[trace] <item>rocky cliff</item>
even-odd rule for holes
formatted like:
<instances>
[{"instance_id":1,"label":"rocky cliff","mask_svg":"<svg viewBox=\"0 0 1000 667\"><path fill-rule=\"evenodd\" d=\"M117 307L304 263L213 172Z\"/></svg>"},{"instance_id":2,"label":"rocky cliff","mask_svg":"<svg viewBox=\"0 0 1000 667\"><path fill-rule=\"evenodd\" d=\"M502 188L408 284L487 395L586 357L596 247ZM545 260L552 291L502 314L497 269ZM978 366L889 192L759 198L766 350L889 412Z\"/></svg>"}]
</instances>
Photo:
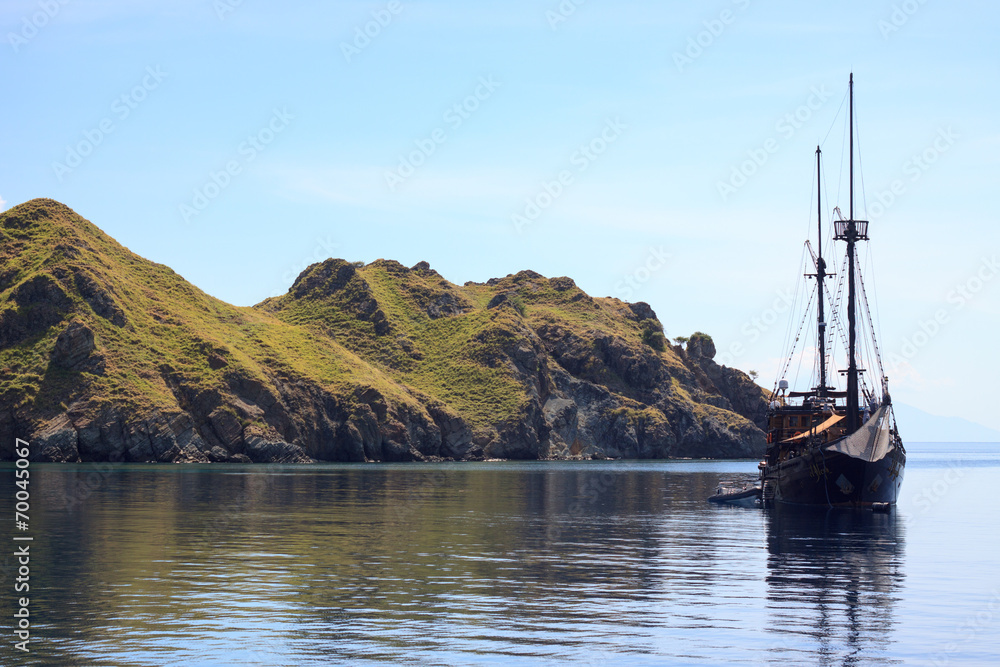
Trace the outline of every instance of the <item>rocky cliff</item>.
<instances>
[{"instance_id":1,"label":"rocky cliff","mask_svg":"<svg viewBox=\"0 0 1000 667\"><path fill-rule=\"evenodd\" d=\"M249 308L235 307L206 295L167 268L134 255L65 206L50 200L33 200L0 215L0 459L11 460L15 437L30 440L35 461L271 462L591 458L752 457L763 453L763 392L741 371L716 365L710 337L693 335L684 349L668 344L657 316L647 304L587 296L570 278L546 278L529 270L483 283L451 284L424 262L410 268L383 259L364 265L333 258L305 269L286 294Z\"/></svg>"}]
</instances>

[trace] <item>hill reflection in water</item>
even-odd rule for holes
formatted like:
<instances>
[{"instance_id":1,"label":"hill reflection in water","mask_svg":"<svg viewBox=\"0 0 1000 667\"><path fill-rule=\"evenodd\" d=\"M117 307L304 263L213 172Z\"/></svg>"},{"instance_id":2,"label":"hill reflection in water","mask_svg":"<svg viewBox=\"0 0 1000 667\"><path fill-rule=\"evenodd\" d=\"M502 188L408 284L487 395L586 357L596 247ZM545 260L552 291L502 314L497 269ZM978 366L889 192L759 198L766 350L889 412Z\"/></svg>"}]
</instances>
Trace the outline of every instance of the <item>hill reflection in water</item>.
<instances>
[{"instance_id":1,"label":"hill reflection in water","mask_svg":"<svg viewBox=\"0 0 1000 667\"><path fill-rule=\"evenodd\" d=\"M754 464L717 462L485 463L481 464L278 466L121 466L95 477L89 466L38 466L32 600L39 641L33 654L45 664L160 665L188 663L218 665L425 664L636 664L885 663L892 641L894 600L902 579L903 540L889 515L779 512L717 507L705 501L722 478L747 478ZM67 508L66 500L90 483L94 487Z\"/></svg>"}]
</instances>

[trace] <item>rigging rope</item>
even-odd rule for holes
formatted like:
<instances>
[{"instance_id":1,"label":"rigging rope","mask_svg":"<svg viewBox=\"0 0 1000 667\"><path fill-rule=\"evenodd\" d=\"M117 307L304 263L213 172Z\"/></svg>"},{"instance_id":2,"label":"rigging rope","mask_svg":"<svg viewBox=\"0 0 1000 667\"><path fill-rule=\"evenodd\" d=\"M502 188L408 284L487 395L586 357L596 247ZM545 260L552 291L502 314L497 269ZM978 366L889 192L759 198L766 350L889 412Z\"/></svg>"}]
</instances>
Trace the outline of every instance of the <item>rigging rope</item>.
<instances>
[{"instance_id":1,"label":"rigging rope","mask_svg":"<svg viewBox=\"0 0 1000 667\"><path fill-rule=\"evenodd\" d=\"M832 350L833 344L834 329L839 333L846 350L849 346L845 331L840 321L839 312L844 283L844 274L846 271L846 265L847 259L845 255L844 260L844 265L839 273L838 289L836 299L830 294L829 285L824 281L824 289L826 293L828 303L831 303L830 316L835 326L828 328L829 341L827 346L828 350ZM808 247L814 266L818 268L817 256L812 250L811 245Z\"/></svg>"},{"instance_id":2,"label":"rigging rope","mask_svg":"<svg viewBox=\"0 0 1000 667\"><path fill-rule=\"evenodd\" d=\"M867 316L868 328L872 345L874 349L874 357L879 370L879 376L881 379L885 375L877 339L875 336L874 324L872 318L863 278L860 274L860 267L858 270L858 282L861 288L860 293L865 308L865 312Z\"/></svg>"},{"instance_id":3,"label":"rigging rope","mask_svg":"<svg viewBox=\"0 0 1000 667\"><path fill-rule=\"evenodd\" d=\"M779 376L779 379L785 377L794 355L797 344L801 337L802 331L806 323L807 322L815 292L811 292L810 298L805 309L805 316L800 324L798 331L793 342L791 351L786 360L786 362Z\"/></svg>"},{"instance_id":4,"label":"rigging rope","mask_svg":"<svg viewBox=\"0 0 1000 667\"><path fill-rule=\"evenodd\" d=\"M844 94L842 101L826 135L820 145L825 146L827 140L832 130L835 125L838 118L848 98L849 91Z\"/></svg>"},{"instance_id":5,"label":"rigging rope","mask_svg":"<svg viewBox=\"0 0 1000 667\"><path fill-rule=\"evenodd\" d=\"M782 346L782 352L789 350L791 344L791 336L794 325L793 317L789 317ZM796 312L799 301L802 283L797 280L795 291L789 311L790 314ZM775 378L772 393L776 395L779 381L784 377L784 371ZM805 265L805 248L804 246L800 260L800 275ZM789 351L789 358L791 354Z\"/></svg>"},{"instance_id":6,"label":"rigging rope","mask_svg":"<svg viewBox=\"0 0 1000 667\"><path fill-rule=\"evenodd\" d=\"M849 350L849 341L846 329L842 323L839 314L846 284L847 264L848 259L845 253L839 276L835 305L831 312L834 325L830 332L831 342L834 335L834 330L840 334L841 343L843 344L845 352ZM828 295L828 298L833 301L833 297Z\"/></svg>"},{"instance_id":7,"label":"rigging rope","mask_svg":"<svg viewBox=\"0 0 1000 667\"><path fill-rule=\"evenodd\" d=\"M848 133L848 123L844 123L844 138L842 142L841 162L838 174L837 201L841 201L842 184L844 172L845 155L849 141L847 137Z\"/></svg>"},{"instance_id":8,"label":"rigging rope","mask_svg":"<svg viewBox=\"0 0 1000 667\"><path fill-rule=\"evenodd\" d=\"M828 281L824 281L823 294L818 294L819 290L810 290L803 317L792 340L794 320L789 318L783 345L785 362L775 382L775 392L779 380L786 377L803 337L803 331L811 316L815 317L819 310L813 312L813 300L826 298L830 306L827 319L825 354L823 359L813 354L813 373L819 378L819 363L825 364L832 372L837 343L842 344L846 354L850 354L849 334L840 314L845 298L845 291L848 280L848 258L844 253L841 269L837 275L836 291L832 292ZM881 319L873 317L863 277L869 270L874 274L872 254L869 249L863 260L859 255L854 267L855 276L859 285L855 306L863 305L856 324L862 335L855 351L855 361L869 373L859 373L859 392L870 401L886 375L875 329L881 334ZM842 193L845 158L849 144L848 134L850 126L854 124L861 185L861 206L864 218L868 217L866 191L864 187L863 163L857 110L852 108L843 126L844 130L837 190L838 200ZM820 181L829 203L828 184L823 177L825 163L820 155L819 163L812 171L812 182ZM825 146L843 110L849 95L847 91L820 145ZM805 250L809 252L814 269L819 270L818 257L810 243L806 241L800 266L805 267ZM837 248L833 241L833 225L828 225L827 232L821 240L828 241L828 247ZM802 284L797 283L792 310L796 310L800 299ZM795 376L797 381L804 362L805 347L803 347ZM845 219L838 206L833 208L833 215L840 220ZM820 196L818 188L810 198L810 220L812 216L813 196ZM879 374L878 384L870 373L876 366ZM832 264L836 265L837 253L831 249ZM875 291L875 310L878 315L878 299ZM808 336L803 345L809 341L813 333L810 327ZM815 333L817 349L819 344L818 329ZM866 375L872 379L870 384Z\"/></svg>"},{"instance_id":9,"label":"rigging rope","mask_svg":"<svg viewBox=\"0 0 1000 667\"><path fill-rule=\"evenodd\" d=\"M858 156L858 164L861 180L862 199L864 214L864 219L868 220L867 204L866 195L864 184L863 165L861 150L861 145L859 124L857 120L857 112L856 108L854 112L855 122L854 124L855 128L856 141Z\"/></svg>"},{"instance_id":10,"label":"rigging rope","mask_svg":"<svg viewBox=\"0 0 1000 667\"><path fill-rule=\"evenodd\" d=\"M868 263L867 273L872 277L873 289L873 300L875 304L875 317L876 321L875 325L878 330L878 336L875 340L885 340L883 336L883 331L881 325L881 318L879 310L879 299L877 293L878 282L875 273L875 264L872 245L869 243L866 256ZM882 368L882 378L886 377ZM873 338L875 337L873 332Z\"/></svg>"}]
</instances>

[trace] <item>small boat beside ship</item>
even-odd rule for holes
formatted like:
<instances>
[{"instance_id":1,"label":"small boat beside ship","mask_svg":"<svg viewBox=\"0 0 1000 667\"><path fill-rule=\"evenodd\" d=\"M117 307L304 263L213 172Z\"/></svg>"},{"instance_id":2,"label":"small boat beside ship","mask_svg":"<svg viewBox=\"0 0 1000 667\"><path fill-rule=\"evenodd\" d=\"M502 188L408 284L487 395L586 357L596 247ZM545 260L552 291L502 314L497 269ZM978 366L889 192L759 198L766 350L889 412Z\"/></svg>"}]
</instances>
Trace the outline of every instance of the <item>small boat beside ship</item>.
<instances>
[{"instance_id":1,"label":"small boat beside ship","mask_svg":"<svg viewBox=\"0 0 1000 667\"><path fill-rule=\"evenodd\" d=\"M855 219L854 160L854 83L852 74L849 85L849 131L850 143L848 216L844 217L838 208L834 208L833 240L846 243L840 274L828 273L823 251L824 234L821 197L821 149L816 147L818 235L816 252L806 240L811 267L806 277L815 280L803 318L774 388L767 416L767 449L759 467L759 485L743 489L720 487L710 501L745 505L755 492L757 505L774 503L839 507L864 507L883 511L895 504L902 484L906 454L892 411L892 405L858 257L860 243L868 240L869 221ZM798 345L812 333L805 325L815 313L815 346L810 383L804 390L792 391L787 376ZM834 387L830 375L838 343L844 358L843 387Z\"/></svg>"},{"instance_id":2,"label":"small boat beside ship","mask_svg":"<svg viewBox=\"0 0 1000 667\"><path fill-rule=\"evenodd\" d=\"M762 500L762 490L760 486L754 485L733 486L721 484L717 488L715 494L708 498L709 502L747 507L760 507Z\"/></svg>"}]
</instances>

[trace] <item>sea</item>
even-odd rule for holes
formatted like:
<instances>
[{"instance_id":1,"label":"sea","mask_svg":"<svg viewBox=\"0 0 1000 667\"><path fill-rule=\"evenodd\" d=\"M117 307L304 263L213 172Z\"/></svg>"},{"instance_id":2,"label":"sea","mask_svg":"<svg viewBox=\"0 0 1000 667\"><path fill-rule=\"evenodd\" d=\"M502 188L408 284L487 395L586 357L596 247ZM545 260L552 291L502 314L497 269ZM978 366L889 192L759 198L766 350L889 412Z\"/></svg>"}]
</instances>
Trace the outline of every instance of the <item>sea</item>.
<instances>
[{"instance_id":1,"label":"sea","mask_svg":"<svg viewBox=\"0 0 1000 667\"><path fill-rule=\"evenodd\" d=\"M757 461L617 461L396 464L236 465L30 464L28 527L15 528L15 467L7 462L0 470L0 508L3 518L1 665L85 666L256 665L969 665L1000 665L1000 537L995 504L1000 478L1000 444L911 443L901 498L891 513L830 509L726 507L705 502L719 484L753 482ZM30 622L28 652L15 647L20 597L27 597ZM29 592L14 592L20 566L14 552L30 546Z\"/></svg>"}]
</instances>

